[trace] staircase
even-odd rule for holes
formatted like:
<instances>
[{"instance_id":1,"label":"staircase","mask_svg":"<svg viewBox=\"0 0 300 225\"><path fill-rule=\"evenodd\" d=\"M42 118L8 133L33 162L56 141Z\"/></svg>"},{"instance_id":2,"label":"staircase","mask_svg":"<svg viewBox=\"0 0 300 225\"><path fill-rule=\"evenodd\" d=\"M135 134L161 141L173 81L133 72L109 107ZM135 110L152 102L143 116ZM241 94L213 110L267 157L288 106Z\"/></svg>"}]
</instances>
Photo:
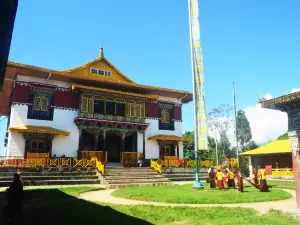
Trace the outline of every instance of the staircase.
<instances>
[{"instance_id":1,"label":"staircase","mask_svg":"<svg viewBox=\"0 0 300 225\"><path fill-rule=\"evenodd\" d=\"M149 168L144 167L140 168L115 168L107 166L105 170L105 175L103 176L104 180L104 184L108 185L108 187L113 189L117 188L135 186L151 186L164 185L168 185L170 184L170 180L166 177Z\"/></svg>"},{"instance_id":2,"label":"staircase","mask_svg":"<svg viewBox=\"0 0 300 225\"><path fill-rule=\"evenodd\" d=\"M99 176L95 169L84 169L82 168L77 170L61 169L52 168L51 170L47 169L25 168L18 168L21 172L21 178L24 186L33 186L56 185L65 185L100 184ZM13 179L14 174L18 171L16 168L0 168L0 187L8 187Z\"/></svg>"},{"instance_id":3,"label":"staircase","mask_svg":"<svg viewBox=\"0 0 300 225\"><path fill-rule=\"evenodd\" d=\"M194 181L195 179L195 169L193 168L163 168L162 174L171 181L175 181L173 182L180 181ZM199 168L199 176L200 180L207 180L208 178L208 169L204 168Z\"/></svg>"}]
</instances>

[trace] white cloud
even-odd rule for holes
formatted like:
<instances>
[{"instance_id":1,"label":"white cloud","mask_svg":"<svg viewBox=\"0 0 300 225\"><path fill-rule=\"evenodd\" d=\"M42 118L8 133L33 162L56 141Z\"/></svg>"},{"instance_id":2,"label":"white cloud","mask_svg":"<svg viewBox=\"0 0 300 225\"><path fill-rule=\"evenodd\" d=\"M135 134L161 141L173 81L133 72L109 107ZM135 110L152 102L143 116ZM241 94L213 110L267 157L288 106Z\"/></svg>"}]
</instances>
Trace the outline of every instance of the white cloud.
<instances>
[{"instance_id":1,"label":"white cloud","mask_svg":"<svg viewBox=\"0 0 300 225\"><path fill-rule=\"evenodd\" d=\"M290 93L292 93L299 92L300 90L300 89L296 88L292 89Z\"/></svg>"},{"instance_id":2,"label":"white cloud","mask_svg":"<svg viewBox=\"0 0 300 225\"><path fill-rule=\"evenodd\" d=\"M286 113L284 112L262 108L258 103L256 106L250 106L245 108L244 110L249 121L252 132L252 139L259 144L263 144L277 138L288 130L288 118ZM273 96L271 94L267 94L264 99L269 99Z\"/></svg>"}]
</instances>

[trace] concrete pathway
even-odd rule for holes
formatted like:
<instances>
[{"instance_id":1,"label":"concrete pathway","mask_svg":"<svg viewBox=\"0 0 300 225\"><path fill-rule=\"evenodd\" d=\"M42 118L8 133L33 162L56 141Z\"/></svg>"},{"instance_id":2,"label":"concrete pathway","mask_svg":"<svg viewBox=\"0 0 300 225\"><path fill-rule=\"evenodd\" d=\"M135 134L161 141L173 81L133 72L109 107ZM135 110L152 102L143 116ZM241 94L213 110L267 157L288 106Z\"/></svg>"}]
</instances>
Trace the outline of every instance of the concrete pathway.
<instances>
[{"instance_id":1,"label":"concrete pathway","mask_svg":"<svg viewBox=\"0 0 300 225\"><path fill-rule=\"evenodd\" d=\"M146 205L165 206L169 206L176 207L174 206L203 207L219 207L217 206L226 207L235 207L252 208L263 214L267 212L271 209L279 210L300 215L300 210L296 209L295 191L291 190L283 189L284 191L288 192L293 195L290 199L284 200L267 202L245 203L223 204L189 204L167 203L157 202L143 201L127 199L122 198L114 197L110 194L115 190L109 189L110 190L105 190L89 192L81 194L82 199L90 201L114 204L125 205Z\"/></svg>"}]
</instances>

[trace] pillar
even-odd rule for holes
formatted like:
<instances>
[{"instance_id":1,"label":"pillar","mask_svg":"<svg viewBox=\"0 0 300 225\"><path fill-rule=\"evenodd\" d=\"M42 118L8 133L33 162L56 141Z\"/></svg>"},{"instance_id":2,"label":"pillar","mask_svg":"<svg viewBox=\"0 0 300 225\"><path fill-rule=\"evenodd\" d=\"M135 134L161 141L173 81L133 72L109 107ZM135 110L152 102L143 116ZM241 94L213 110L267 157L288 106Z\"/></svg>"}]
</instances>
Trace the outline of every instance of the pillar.
<instances>
[{"instance_id":1,"label":"pillar","mask_svg":"<svg viewBox=\"0 0 300 225\"><path fill-rule=\"evenodd\" d=\"M252 157L250 156L248 156L249 171L250 177L252 177L253 173Z\"/></svg>"},{"instance_id":2,"label":"pillar","mask_svg":"<svg viewBox=\"0 0 300 225\"><path fill-rule=\"evenodd\" d=\"M98 150L99 146L99 134L97 133L95 133L95 141L94 150Z\"/></svg>"},{"instance_id":3,"label":"pillar","mask_svg":"<svg viewBox=\"0 0 300 225\"><path fill-rule=\"evenodd\" d=\"M83 133L82 129L79 129L79 139L78 146L77 157L78 159L81 158L80 152L81 148L81 144L82 140L81 141L82 137L82 131Z\"/></svg>"},{"instance_id":4,"label":"pillar","mask_svg":"<svg viewBox=\"0 0 300 225\"><path fill-rule=\"evenodd\" d=\"M106 148L106 130L103 130L103 149L105 156L104 154L105 162L107 162L107 153L108 155Z\"/></svg>"},{"instance_id":5,"label":"pillar","mask_svg":"<svg viewBox=\"0 0 300 225\"><path fill-rule=\"evenodd\" d=\"M297 207L300 208L300 156L299 152L300 148L300 130L296 130L298 131L291 131L288 133L291 145L292 153L292 158L294 175L296 187L296 199Z\"/></svg>"},{"instance_id":6,"label":"pillar","mask_svg":"<svg viewBox=\"0 0 300 225\"><path fill-rule=\"evenodd\" d=\"M177 142L176 147L176 151L177 157L179 160L180 155L179 157L179 142Z\"/></svg>"},{"instance_id":7,"label":"pillar","mask_svg":"<svg viewBox=\"0 0 300 225\"><path fill-rule=\"evenodd\" d=\"M143 132L143 158L145 161L146 157L145 152L146 154L145 147L145 132Z\"/></svg>"}]
</instances>

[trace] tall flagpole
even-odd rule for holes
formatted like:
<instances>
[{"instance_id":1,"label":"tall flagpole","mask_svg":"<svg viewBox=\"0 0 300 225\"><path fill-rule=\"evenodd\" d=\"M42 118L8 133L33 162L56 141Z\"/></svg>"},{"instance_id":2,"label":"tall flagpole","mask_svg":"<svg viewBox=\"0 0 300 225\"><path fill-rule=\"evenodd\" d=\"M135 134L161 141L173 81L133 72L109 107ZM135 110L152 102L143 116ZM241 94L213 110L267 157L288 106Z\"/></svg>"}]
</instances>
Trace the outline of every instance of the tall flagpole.
<instances>
[{"instance_id":1,"label":"tall flagpole","mask_svg":"<svg viewBox=\"0 0 300 225\"><path fill-rule=\"evenodd\" d=\"M198 0L188 0L189 6L189 16L190 38L191 51L192 73L193 89L195 122L194 127L195 165L195 181L192 188L199 189L203 189L203 186L200 182L199 177L198 150L208 150L208 141L207 139L208 133L206 117L204 95L204 79L203 68L202 53L200 41L200 30L199 17Z\"/></svg>"},{"instance_id":2,"label":"tall flagpole","mask_svg":"<svg viewBox=\"0 0 300 225\"><path fill-rule=\"evenodd\" d=\"M238 143L237 127L237 120L236 105L235 94L235 90L234 81L233 83L233 98L234 114L234 118L235 122L234 123L235 129L234 133L235 131L236 147L236 151L237 163L239 169L239 160L238 156L239 158Z\"/></svg>"}]
</instances>

